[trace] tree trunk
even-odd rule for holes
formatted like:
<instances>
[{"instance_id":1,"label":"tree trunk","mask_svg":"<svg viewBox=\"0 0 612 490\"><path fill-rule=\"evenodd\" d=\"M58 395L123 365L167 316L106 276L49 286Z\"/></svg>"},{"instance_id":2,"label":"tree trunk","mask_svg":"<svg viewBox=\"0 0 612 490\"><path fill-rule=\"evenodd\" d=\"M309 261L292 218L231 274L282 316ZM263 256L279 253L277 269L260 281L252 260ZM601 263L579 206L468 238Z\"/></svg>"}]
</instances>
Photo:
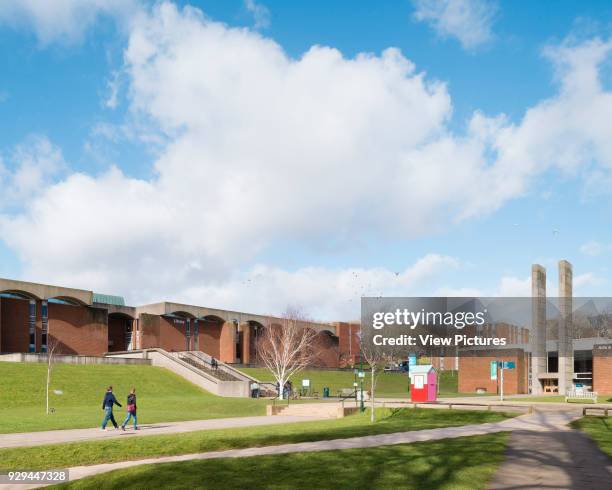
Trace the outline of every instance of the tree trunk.
<instances>
[{"instance_id":1,"label":"tree trunk","mask_svg":"<svg viewBox=\"0 0 612 490\"><path fill-rule=\"evenodd\" d=\"M48 416L49 412L49 392L50 382L51 366L49 362L48 367L47 373L46 390L46 413Z\"/></svg>"},{"instance_id":2,"label":"tree trunk","mask_svg":"<svg viewBox=\"0 0 612 490\"><path fill-rule=\"evenodd\" d=\"M279 383L279 389L278 398L279 400L283 400L284 398L284 380L280 380Z\"/></svg>"},{"instance_id":3,"label":"tree trunk","mask_svg":"<svg viewBox=\"0 0 612 490\"><path fill-rule=\"evenodd\" d=\"M375 420L375 392L374 394L375 384L374 380L375 372L375 368L376 367L372 366L371 379L371 422L372 424Z\"/></svg>"}]
</instances>

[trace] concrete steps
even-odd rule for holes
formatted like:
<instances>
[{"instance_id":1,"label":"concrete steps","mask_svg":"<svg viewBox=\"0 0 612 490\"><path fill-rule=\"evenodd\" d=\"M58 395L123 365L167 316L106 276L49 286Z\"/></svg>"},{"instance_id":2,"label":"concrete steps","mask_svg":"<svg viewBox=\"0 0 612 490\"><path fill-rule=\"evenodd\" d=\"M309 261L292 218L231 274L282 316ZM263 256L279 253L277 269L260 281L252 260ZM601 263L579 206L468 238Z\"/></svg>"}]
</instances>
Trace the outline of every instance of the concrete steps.
<instances>
[{"instance_id":1,"label":"concrete steps","mask_svg":"<svg viewBox=\"0 0 612 490\"><path fill-rule=\"evenodd\" d=\"M295 416L314 417L337 418L338 414L338 406L334 403L320 403L318 404L295 404L287 406L277 406L278 411L275 415L288 415Z\"/></svg>"}]
</instances>

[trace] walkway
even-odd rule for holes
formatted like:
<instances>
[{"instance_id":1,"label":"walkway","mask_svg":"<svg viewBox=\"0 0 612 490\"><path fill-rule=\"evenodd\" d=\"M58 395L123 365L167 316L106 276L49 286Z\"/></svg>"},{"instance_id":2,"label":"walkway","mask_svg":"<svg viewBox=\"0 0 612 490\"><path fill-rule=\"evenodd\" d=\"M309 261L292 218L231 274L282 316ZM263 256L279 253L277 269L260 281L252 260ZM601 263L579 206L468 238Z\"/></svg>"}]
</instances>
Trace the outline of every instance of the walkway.
<instances>
[{"instance_id":1,"label":"walkway","mask_svg":"<svg viewBox=\"0 0 612 490\"><path fill-rule=\"evenodd\" d=\"M555 431L572 418L574 414L546 412L520 416L500 422L397 433L302 443L221 451L155 458L133 461L75 467L69 469L71 481L118 469L122 469L145 464L149 464L220 458L230 458L293 453L375 447L380 446L402 444L468 436L481 435L497 432L508 431ZM1 490L25 490L37 486L14 485L16 486L0 486ZM269 417L275 421L281 417Z\"/></svg>"},{"instance_id":2,"label":"walkway","mask_svg":"<svg viewBox=\"0 0 612 490\"><path fill-rule=\"evenodd\" d=\"M505 431L512 432L506 458L491 484L491 488L496 490L537 489L609 489L612 481L612 460L602 453L588 437L567 427L567 423L581 415L577 410L544 410L500 422L416 431L283 445L230 450L174 456L70 468L70 480L76 480L107 472L141 465L206 459L247 457L267 455L374 447L488 434ZM200 422L217 423L213 428L224 428L228 422L239 420L242 426L254 425L249 419L259 425L264 425L262 416L240 419L227 419ZM306 417L290 417L276 416L267 418L269 424L287 422L286 418L306 420ZM19 485L0 485L1 490L26 490L37 486Z\"/></svg>"},{"instance_id":3,"label":"walkway","mask_svg":"<svg viewBox=\"0 0 612 490\"><path fill-rule=\"evenodd\" d=\"M528 431L514 431L510 438L506 453L506 457L490 486L493 490L538 489L607 490L612 489L612 460L598 448L590 438L581 432L564 427L544 432Z\"/></svg>"},{"instance_id":4,"label":"walkway","mask_svg":"<svg viewBox=\"0 0 612 490\"><path fill-rule=\"evenodd\" d=\"M226 418L149 424L138 426L142 429L134 432L128 424L125 432L112 428L106 431L102 431L98 428L59 430L39 432L4 434L0 434L0 448L18 447L97 440L113 438L136 437L155 435L170 434L207 430L239 428L319 420L325 419L320 417L290 416L281 415L273 417L261 416Z\"/></svg>"}]
</instances>

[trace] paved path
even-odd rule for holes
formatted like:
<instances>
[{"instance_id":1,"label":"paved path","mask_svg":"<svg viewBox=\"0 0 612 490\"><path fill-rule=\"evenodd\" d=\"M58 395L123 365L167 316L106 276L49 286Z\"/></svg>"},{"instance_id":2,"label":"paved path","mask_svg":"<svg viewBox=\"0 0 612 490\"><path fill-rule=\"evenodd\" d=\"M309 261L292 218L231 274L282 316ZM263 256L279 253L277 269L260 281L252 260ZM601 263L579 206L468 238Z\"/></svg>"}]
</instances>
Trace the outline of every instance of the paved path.
<instances>
[{"instance_id":1,"label":"paved path","mask_svg":"<svg viewBox=\"0 0 612 490\"><path fill-rule=\"evenodd\" d=\"M487 434L503 431L512 431L505 461L501 466L489 488L497 490L540 489L610 489L612 485L612 460L602 453L590 439L581 433L570 429L566 424L581 415L577 410L544 410L500 422L360 437L303 443L220 451L87 466L69 468L71 481L114 470L149 464L220 458L232 458L293 453L373 447ZM0 485L1 490L26 490L37 486L19 485ZM281 423L282 416L269 417L270 423ZM237 419L224 419L210 422L225 422ZM306 420L306 417L291 417L300 420ZM246 425L254 425L246 423L247 418L241 420ZM252 417L257 420L262 417ZM209 428L224 428L218 426Z\"/></svg>"},{"instance_id":2,"label":"paved path","mask_svg":"<svg viewBox=\"0 0 612 490\"><path fill-rule=\"evenodd\" d=\"M547 431L556 430L571 419L573 415L553 413L536 413L505 420L500 422L425 430L387 434L322 441L221 451L146 459L133 461L74 467L69 469L71 481L118 469L122 469L145 464L149 464L220 458L230 458L280 454L373 447L427 441L486 434L505 431ZM26 490L37 486L17 485L0 485L1 490ZM280 417L269 417L274 420Z\"/></svg>"},{"instance_id":3,"label":"paved path","mask_svg":"<svg viewBox=\"0 0 612 490\"><path fill-rule=\"evenodd\" d=\"M318 420L322 420L322 417L286 416L281 415L273 417L259 416L174 422L140 425L141 430L133 431L128 425L125 432L112 428L106 431L102 431L98 428L62 430L24 433L0 434L0 448L19 447L72 442L76 442L114 438L135 437L154 435L182 433L195 431L259 426Z\"/></svg>"},{"instance_id":4,"label":"paved path","mask_svg":"<svg viewBox=\"0 0 612 490\"><path fill-rule=\"evenodd\" d=\"M549 431L525 431L519 430L512 433L506 452L506 457L489 487L494 490L560 489L577 490L610 490L612 486L612 460L598 448L596 444L585 434L562 425L556 429L551 427Z\"/></svg>"}]
</instances>

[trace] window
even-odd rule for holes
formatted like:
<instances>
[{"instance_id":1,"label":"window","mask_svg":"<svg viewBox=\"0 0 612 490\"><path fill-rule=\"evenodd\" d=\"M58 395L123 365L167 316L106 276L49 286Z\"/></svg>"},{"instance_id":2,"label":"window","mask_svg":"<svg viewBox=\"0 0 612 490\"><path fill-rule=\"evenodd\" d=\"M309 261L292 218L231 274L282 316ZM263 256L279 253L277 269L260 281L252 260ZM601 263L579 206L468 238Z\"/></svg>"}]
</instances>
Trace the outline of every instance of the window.
<instances>
[{"instance_id":1,"label":"window","mask_svg":"<svg viewBox=\"0 0 612 490\"><path fill-rule=\"evenodd\" d=\"M29 307L29 352L36 352L36 300L30 300Z\"/></svg>"},{"instance_id":2,"label":"window","mask_svg":"<svg viewBox=\"0 0 612 490\"><path fill-rule=\"evenodd\" d=\"M414 385L415 389L422 389L424 386L424 375L415 375L414 378Z\"/></svg>"}]
</instances>

